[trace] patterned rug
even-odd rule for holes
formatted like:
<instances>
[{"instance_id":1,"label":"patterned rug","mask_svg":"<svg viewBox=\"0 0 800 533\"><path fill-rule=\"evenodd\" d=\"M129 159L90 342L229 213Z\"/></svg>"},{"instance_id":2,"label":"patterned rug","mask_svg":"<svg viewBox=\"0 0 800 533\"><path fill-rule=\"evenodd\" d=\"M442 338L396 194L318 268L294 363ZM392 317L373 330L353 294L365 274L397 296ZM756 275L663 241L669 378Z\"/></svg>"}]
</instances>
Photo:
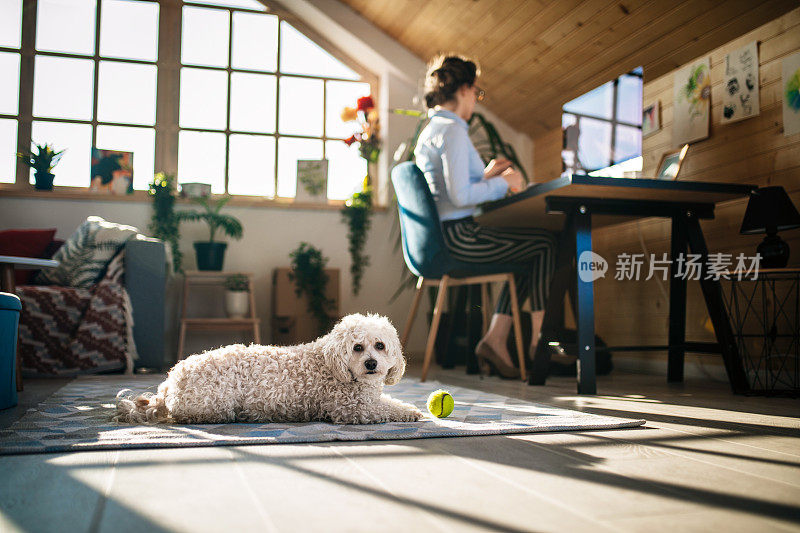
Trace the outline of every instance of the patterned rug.
<instances>
[{"instance_id":1,"label":"patterned rug","mask_svg":"<svg viewBox=\"0 0 800 533\"><path fill-rule=\"evenodd\" d=\"M644 421L601 416L532 403L469 389L407 379L386 390L394 397L417 405L428 416L420 422L365 425L336 425L322 422L300 423L166 425L123 425L110 421L115 413L114 398L119 389L130 388L136 391L155 390L164 376L101 376L81 377L69 383L36 408L30 410L10 428L0 431L0 454L40 453L110 449L211 446L430 438L639 427ZM425 406L428 395L437 388L447 388L455 399L455 409L447 419L437 419L428 414Z\"/></svg>"}]
</instances>

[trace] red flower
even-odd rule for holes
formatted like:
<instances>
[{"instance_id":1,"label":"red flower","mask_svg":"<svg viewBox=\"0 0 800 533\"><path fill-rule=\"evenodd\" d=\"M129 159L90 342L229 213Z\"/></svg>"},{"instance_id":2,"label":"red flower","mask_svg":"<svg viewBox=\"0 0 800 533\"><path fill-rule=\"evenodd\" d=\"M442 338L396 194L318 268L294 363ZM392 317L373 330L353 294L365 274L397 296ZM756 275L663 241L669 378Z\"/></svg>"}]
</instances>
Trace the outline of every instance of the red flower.
<instances>
[{"instance_id":1,"label":"red flower","mask_svg":"<svg viewBox=\"0 0 800 533\"><path fill-rule=\"evenodd\" d=\"M357 109L360 111L368 111L374 108L374 102L371 96L366 96L364 97L358 98L357 103Z\"/></svg>"},{"instance_id":2,"label":"red flower","mask_svg":"<svg viewBox=\"0 0 800 533\"><path fill-rule=\"evenodd\" d=\"M357 140L355 136L356 135L353 135L347 139L344 140L344 142L347 146L351 146Z\"/></svg>"}]
</instances>

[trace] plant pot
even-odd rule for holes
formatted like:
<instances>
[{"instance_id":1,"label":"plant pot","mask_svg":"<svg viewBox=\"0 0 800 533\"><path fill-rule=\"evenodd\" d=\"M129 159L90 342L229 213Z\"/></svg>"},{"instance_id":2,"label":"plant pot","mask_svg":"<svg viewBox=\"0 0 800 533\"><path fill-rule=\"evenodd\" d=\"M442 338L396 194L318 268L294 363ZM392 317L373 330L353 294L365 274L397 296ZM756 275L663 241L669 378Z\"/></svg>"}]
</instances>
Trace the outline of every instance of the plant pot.
<instances>
[{"instance_id":1,"label":"plant pot","mask_svg":"<svg viewBox=\"0 0 800 533\"><path fill-rule=\"evenodd\" d=\"M227 245L225 242L195 242L194 246L196 253L197 264L198 270L205 271L221 271L223 268L224 256Z\"/></svg>"},{"instance_id":2,"label":"plant pot","mask_svg":"<svg viewBox=\"0 0 800 533\"><path fill-rule=\"evenodd\" d=\"M41 171L37 171L34 176L35 180L35 189L40 190L52 190L53 188L54 174L49 172Z\"/></svg>"},{"instance_id":3,"label":"plant pot","mask_svg":"<svg viewBox=\"0 0 800 533\"><path fill-rule=\"evenodd\" d=\"M237 291L225 290L225 309L226 313L229 318L242 318L248 315L249 311L249 292L245 291Z\"/></svg>"}]
</instances>

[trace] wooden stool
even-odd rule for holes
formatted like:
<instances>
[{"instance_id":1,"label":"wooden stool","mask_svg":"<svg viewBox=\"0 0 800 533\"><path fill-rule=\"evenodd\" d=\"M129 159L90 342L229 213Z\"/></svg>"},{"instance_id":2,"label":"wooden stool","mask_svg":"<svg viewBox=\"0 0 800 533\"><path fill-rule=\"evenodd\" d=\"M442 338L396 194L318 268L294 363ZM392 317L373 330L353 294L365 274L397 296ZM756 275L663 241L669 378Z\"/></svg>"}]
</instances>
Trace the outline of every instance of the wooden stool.
<instances>
[{"instance_id":1,"label":"wooden stool","mask_svg":"<svg viewBox=\"0 0 800 533\"><path fill-rule=\"evenodd\" d=\"M184 276L184 289L182 301L182 315L177 359L182 361L184 350L186 333L188 329L201 329L207 331L242 330L252 329L254 342L260 345L260 319L256 318L255 311L253 274L245 272L190 271L185 271ZM215 285L223 284L228 277L234 275L242 275L247 277L249 294L250 306L249 316L242 318L187 318L187 304L190 287L200 285Z\"/></svg>"}]
</instances>

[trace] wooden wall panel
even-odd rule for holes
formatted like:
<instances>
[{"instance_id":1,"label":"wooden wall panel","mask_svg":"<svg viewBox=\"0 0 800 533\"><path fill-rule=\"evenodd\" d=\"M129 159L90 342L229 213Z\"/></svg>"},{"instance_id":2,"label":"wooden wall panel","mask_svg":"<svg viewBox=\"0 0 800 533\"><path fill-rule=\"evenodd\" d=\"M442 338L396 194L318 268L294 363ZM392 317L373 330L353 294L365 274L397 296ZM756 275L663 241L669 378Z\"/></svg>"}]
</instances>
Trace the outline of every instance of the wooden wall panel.
<instances>
[{"instance_id":1,"label":"wooden wall panel","mask_svg":"<svg viewBox=\"0 0 800 533\"><path fill-rule=\"evenodd\" d=\"M800 135L784 136L781 109L781 59L800 50L800 9L796 9L710 52L712 87L712 117L709 139L691 144L678 179L777 185L785 187L795 204L800 207ZM668 304L657 281L623 282L615 281L611 278L597 281L595 296L597 308L605 310L597 315L597 331L610 344L661 344L666 343ZM724 54L754 40L759 41L760 115L740 122L724 125L720 123ZM643 248L658 255L669 251L670 228L668 222L657 219L648 219L595 231L595 250L613 264L618 253L641 253ZM719 252L752 255L763 236L742 236L738 233L747 201L735 201L718 206L715 220L702 222L709 248ZM662 108L662 131L643 140L644 175L653 175L663 153L673 148L672 129L673 71L647 82L644 87L644 104L660 100ZM706 312L697 283L690 283L687 336L694 340L714 340L711 332L705 328ZM782 234L793 250L789 265L800 266L800 230ZM631 354L639 357L666 358L662 352ZM552 163L535 161L535 168L555 167ZM708 362L719 362L718 357L710 356ZM535 156L541 155L535 143Z\"/></svg>"}]
</instances>

